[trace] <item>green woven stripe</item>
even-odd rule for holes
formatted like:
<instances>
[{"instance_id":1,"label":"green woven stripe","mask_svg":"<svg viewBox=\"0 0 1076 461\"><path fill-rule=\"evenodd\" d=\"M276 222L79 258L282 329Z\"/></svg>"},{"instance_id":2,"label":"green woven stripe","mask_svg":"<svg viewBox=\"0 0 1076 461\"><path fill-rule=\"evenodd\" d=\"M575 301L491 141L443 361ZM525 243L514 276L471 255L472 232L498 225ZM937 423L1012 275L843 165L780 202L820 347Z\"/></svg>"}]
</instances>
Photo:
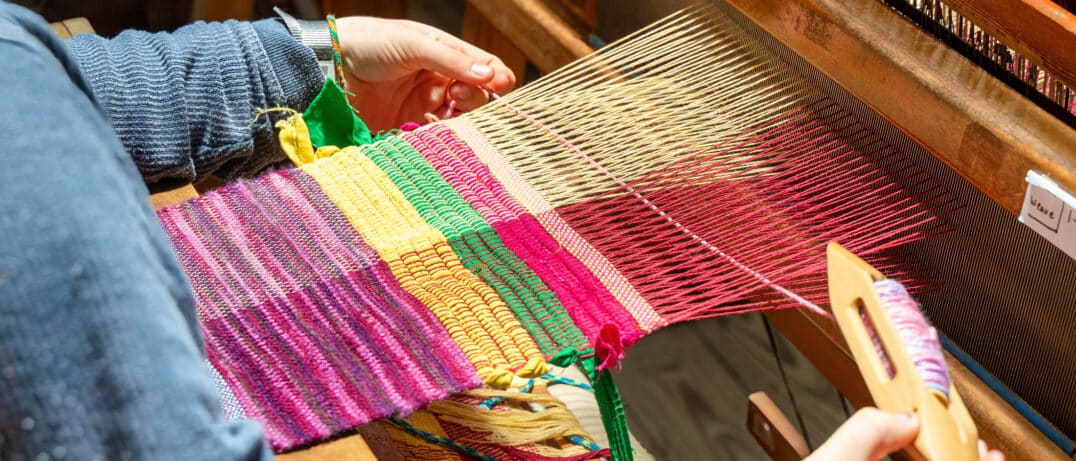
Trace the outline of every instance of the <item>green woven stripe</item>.
<instances>
[{"instance_id":1,"label":"green woven stripe","mask_svg":"<svg viewBox=\"0 0 1076 461\"><path fill-rule=\"evenodd\" d=\"M456 207L449 203L444 190L439 190L434 185L439 176L433 177L420 168L416 169L404 162L396 163L401 158L397 149L384 149L382 153L391 153L392 157L385 156L381 160L383 169L394 170L394 176L403 180L410 180L421 193L414 193L407 198L414 202L427 201L428 205L420 208L420 214L425 211L424 219L449 236L449 243L471 271L478 275L500 294L546 355L554 353L559 349L549 331L541 325L547 314L531 293L520 284L518 277L506 268L503 263L493 256L489 249L473 231L472 227L455 212ZM404 176L405 169L409 173Z\"/></svg>"},{"instance_id":2,"label":"green woven stripe","mask_svg":"<svg viewBox=\"0 0 1076 461\"><path fill-rule=\"evenodd\" d=\"M399 137L390 136L366 150L368 157L383 170L430 225L442 232L465 266L493 288L513 311L524 327L534 338L543 353L565 359L577 356L579 351L588 355L592 350L555 295L522 261L503 244L496 232L469 203L462 198L413 147Z\"/></svg>"},{"instance_id":3,"label":"green woven stripe","mask_svg":"<svg viewBox=\"0 0 1076 461\"><path fill-rule=\"evenodd\" d=\"M453 206L458 216L466 220L470 228L493 253L492 257L505 265L506 272L502 277L510 275L515 279L521 279L527 288L523 291L528 297L538 295L528 306L539 305L549 317L539 317L540 322L561 347L572 347L581 351L588 349L585 338L575 325L553 292L520 260L503 243L496 232L469 203L462 198L413 147L400 138L394 138L392 142L403 160L407 161L407 167L424 172L424 176L430 179L430 185ZM492 266L496 271L502 268L498 266ZM531 307L537 313L541 311Z\"/></svg>"}]
</instances>

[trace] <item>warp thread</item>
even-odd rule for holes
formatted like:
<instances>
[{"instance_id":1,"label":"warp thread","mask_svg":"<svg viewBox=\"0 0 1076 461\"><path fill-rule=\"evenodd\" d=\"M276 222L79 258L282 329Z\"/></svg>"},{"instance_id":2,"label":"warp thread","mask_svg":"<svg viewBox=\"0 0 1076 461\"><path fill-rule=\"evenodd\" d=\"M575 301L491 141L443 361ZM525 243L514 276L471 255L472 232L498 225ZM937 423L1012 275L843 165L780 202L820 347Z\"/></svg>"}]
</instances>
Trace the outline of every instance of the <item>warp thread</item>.
<instances>
[{"instance_id":1,"label":"warp thread","mask_svg":"<svg viewBox=\"0 0 1076 461\"><path fill-rule=\"evenodd\" d=\"M593 346L600 360L600 368L615 367L629 347L644 334L635 320L594 274L559 243L504 187L468 145L450 129L442 124L432 124L403 134L403 138L416 148L447 182L493 227L503 243L529 267L555 293L575 324Z\"/></svg>"},{"instance_id":2,"label":"warp thread","mask_svg":"<svg viewBox=\"0 0 1076 461\"><path fill-rule=\"evenodd\" d=\"M311 175L366 240L388 264L394 276L407 291L413 294L432 310L474 365L487 384L506 388L515 372L523 377L541 376L547 368L544 356L511 311L493 290L463 266L443 234L430 226L385 173L362 152L372 145L345 148L328 158L313 158L310 141L306 139L301 152L288 153L292 159L311 159L300 168ZM288 121L297 132L303 129L303 117L295 116Z\"/></svg>"},{"instance_id":3,"label":"warp thread","mask_svg":"<svg viewBox=\"0 0 1076 461\"><path fill-rule=\"evenodd\" d=\"M493 227L443 179L416 149L425 148L422 144L414 146L401 137L389 136L382 141L369 146L362 151L387 174L427 223L443 233L465 267L478 276L496 291L531 335L547 358L559 366L570 365L581 353L590 354L590 348L579 329L575 327L557 296L513 253L507 248Z\"/></svg>"}]
</instances>

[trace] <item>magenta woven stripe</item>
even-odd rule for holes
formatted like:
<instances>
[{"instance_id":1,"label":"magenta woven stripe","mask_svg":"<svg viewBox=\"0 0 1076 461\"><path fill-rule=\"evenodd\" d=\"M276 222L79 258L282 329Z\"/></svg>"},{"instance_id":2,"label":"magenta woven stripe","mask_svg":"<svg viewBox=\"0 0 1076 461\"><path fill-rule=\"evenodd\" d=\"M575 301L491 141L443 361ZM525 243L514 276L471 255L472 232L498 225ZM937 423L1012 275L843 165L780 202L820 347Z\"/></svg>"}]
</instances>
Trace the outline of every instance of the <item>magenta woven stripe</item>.
<instances>
[{"instance_id":1,"label":"magenta woven stripe","mask_svg":"<svg viewBox=\"0 0 1076 461\"><path fill-rule=\"evenodd\" d=\"M544 229L536 218L528 213L497 180L471 149L448 128L440 124L430 124L425 127L400 135L412 145L423 147L419 150L449 184L491 224L509 249L528 265L557 295L573 320L590 342L605 365L610 365L621 357L626 348L643 336L643 331L633 317L586 267L568 251L564 251L552 236Z\"/></svg>"},{"instance_id":2,"label":"magenta woven stripe","mask_svg":"<svg viewBox=\"0 0 1076 461\"><path fill-rule=\"evenodd\" d=\"M406 414L453 393L480 386L475 370L430 311L399 285L374 250L364 243L350 223L309 176L295 169L274 172L250 181L242 181L157 213L194 287L197 311L205 336L208 356L247 415L264 423L272 448L285 451L339 434L378 418Z\"/></svg>"}]
</instances>

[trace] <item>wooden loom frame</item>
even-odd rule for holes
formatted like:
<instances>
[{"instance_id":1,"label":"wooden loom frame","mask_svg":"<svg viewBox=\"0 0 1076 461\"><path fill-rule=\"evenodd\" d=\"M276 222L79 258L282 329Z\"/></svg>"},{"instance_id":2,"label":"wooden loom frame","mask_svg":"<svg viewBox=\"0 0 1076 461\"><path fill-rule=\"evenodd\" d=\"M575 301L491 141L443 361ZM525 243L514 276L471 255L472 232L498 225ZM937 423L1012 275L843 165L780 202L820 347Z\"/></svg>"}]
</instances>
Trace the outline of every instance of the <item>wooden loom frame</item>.
<instances>
[{"instance_id":1,"label":"wooden loom frame","mask_svg":"<svg viewBox=\"0 0 1076 461\"><path fill-rule=\"evenodd\" d=\"M1076 132L876 0L726 0L731 5L920 144L1013 215L1019 215L1026 187L1024 176L1029 169L1045 173L1070 191L1076 188ZM948 0L949 5L1070 86L1076 86L1076 17L1046 0ZM1006 453L1008 460L1071 460L1029 422L951 355L946 354L947 365L985 441ZM802 310L782 310L764 314L822 373L857 408L873 403L836 323ZM545 14L528 23L527 11L549 11L543 0L509 0L510 5L488 19L546 72L588 54L577 46L583 39L564 35L572 29L567 20ZM796 441L780 445L789 459L799 459L803 444ZM753 395L753 408L777 409L767 400ZM470 4L480 7L488 0L469 0ZM542 51L527 44L543 43Z\"/></svg>"},{"instance_id":2,"label":"wooden loom frame","mask_svg":"<svg viewBox=\"0 0 1076 461\"><path fill-rule=\"evenodd\" d=\"M787 2L776 0L726 0L738 10L892 123L1014 215L1019 213L1025 189L1024 173L1031 169L1042 172L1070 190L1076 190L1076 132L876 1L802 0ZM1072 47L1052 47L1059 35L1073 38L1062 43L1076 44L1076 18L1043 0L950 0L950 5L1071 86L1076 70ZM551 7L548 0L468 0L472 6L544 73L592 52L570 20ZM952 356L946 358L955 383L979 427L981 437L1013 460L1064 460L1069 458ZM871 398L839 330L831 321L801 310L786 310L764 314L855 406L871 405ZM152 195L155 208L198 196L194 186ZM1030 13L1023 15L1008 14L1013 5Z\"/></svg>"}]
</instances>

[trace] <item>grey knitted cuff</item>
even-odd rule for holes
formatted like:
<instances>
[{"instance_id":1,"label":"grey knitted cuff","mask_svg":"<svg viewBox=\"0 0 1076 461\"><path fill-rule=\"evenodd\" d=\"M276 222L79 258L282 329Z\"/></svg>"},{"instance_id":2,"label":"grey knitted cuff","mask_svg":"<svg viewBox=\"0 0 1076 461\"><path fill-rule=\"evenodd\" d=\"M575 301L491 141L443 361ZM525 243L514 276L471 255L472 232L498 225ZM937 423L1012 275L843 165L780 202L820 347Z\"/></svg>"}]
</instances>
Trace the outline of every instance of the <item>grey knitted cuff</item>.
<instances>
[{"instance_id":1,"label":"grey knitted cuff","mask_svg":"<svg viewBox=\"0 0 1076 461\"><path fill-rule=\"evenodd\" d=\"M251 23L262 43L273 71L286 99L281 105L301 111L305 110L320 90L325 81L325 77L318 65L318 61L313 51L293 38L280 19L267 19Z\"/></svg>"}]
</instances>

